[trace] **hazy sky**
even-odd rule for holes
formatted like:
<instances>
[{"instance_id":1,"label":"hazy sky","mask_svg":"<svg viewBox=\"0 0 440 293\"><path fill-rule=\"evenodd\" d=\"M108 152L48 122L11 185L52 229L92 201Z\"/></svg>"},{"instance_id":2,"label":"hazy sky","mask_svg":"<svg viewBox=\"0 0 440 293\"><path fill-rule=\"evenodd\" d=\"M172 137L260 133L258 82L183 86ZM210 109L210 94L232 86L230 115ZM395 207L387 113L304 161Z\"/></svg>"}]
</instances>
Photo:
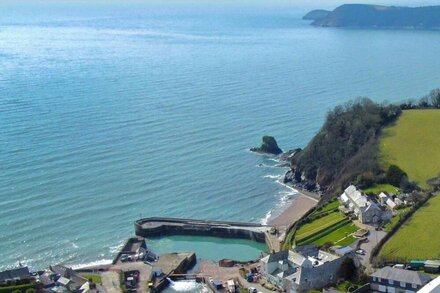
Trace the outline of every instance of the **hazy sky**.
<instances>
[{"instance_id":1,"label":"hazy sky","mask_svg":"<svg viewBox=\"0 0 440 293\"><path fill-rule=\"evenodd\" d=\"M216 6L220 6L224 5L231 6L237 5L239 6L244 4L247 6L255 5L266 6L275 6L300 7L303 9L309 9L322 8L331 10L342 4L351 3L377 4L403 6L415 6L440 5L440 0L0 0L0 6L11 4L14 5L27 4L36 5L54 3L57 5L61 5L66 4L75 5L79 3L84 4L105 4L117 4L126 5L130 3L146 4L150 3L161 4L169 4L184 5L189 3L199 5L201 4L208 5L212 4Z\"/></svg>"}]
</instances>

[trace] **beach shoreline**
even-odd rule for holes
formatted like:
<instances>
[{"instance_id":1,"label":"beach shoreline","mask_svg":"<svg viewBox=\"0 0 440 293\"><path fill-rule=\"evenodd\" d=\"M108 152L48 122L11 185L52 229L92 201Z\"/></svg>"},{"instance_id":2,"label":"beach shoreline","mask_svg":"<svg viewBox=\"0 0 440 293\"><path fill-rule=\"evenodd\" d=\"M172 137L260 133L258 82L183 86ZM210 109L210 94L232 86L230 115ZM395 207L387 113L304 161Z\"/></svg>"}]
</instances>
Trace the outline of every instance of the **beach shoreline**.
<instances>
[{"instance_id":1,"label":"beach shoreline","mask_svg":"<svg viewBox=\"0 0 440 293\"><path fill-rule=\"evenodd\" d=\"M267 225L281 228L281 227L285 228L289 226L298 220L312 208L318 204L319 200L297 190L299 196L297 197L289 203L288 207L284 209L282 213L274 217L269 219Z\"/></svg>"}]
</instances>

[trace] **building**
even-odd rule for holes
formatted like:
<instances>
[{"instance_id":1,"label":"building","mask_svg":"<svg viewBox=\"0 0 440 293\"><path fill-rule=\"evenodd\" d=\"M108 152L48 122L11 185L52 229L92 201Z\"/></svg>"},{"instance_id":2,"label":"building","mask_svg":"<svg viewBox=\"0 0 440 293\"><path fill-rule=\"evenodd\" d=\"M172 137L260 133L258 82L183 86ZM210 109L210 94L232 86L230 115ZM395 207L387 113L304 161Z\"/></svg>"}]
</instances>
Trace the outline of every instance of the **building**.
<instances>
[{"instance_id":1,"label":"building","mask_svg":"<svg viewBox=\"0 0 440 293\"><path fill-rule=\"evenodd\" d=\"M359 191L358 191L353 184L345 189L345 191L341 194L340 199L344 205L347 209L354 213L361 223L369 223L373 224L381 221L385 219L385 214L377 205L377 204L369 200Z\"/></svg>"},{"instance_id":2,"label":"building","mask_svg":"<svg viewBox=\"0 0 440 293\"><path fill-rule=\"evenodd\" d=\"M286 292L306 292L313 289L320 289L328 285L337 281L339 269L344 257L316 249L307 249L306 254L292 251L283 251L269 255L261 260L261 273L268 281L280 288Z\"/></svg>"},{"instance_id":3,"label":"building","mask_svg":"<svg viewBox=\"0 0 440 293\"><path fill-rule=\"evenodd\" d=\"M439 276L427 284L416 293L440 293L440 276Z\"/></svg>"},{"instance_id":4,"label":"building","mask_svg":"<svg viewBox=\"0 0 440 293\"><path fill-rule=\"evenodd\" d=\"M371 275L370 278L371 291L376 292L403 293L415 293L431 281L431 277L429 275L415 271L402 269L398 268L389 267L385 267L380 269Z\"/></svg>"},{"instance_id":5,"label":"building","mask_svg":"<svg viewBox=\"0 0 440 293\"><path fill-rule=\"evenodd\" d=\"M394 210L397 205L396 204L393 200L392 198L388 198L386 201L386 205L392 210Z\"/></svg>"},{"instance_id":6,"label":"building","mask_svg":"<svg viewBox=\"0 0 440 293\"><path fill-rule=\"evenodd\" d=\"M379 200L380 204L385 205L387 200L388 200L388 196L385 193L381 192L378 197L379 197Z\"/></svg>"},{"instance_id":7,"label":"building","mask_svg":"<svg viewBox=\"0 0 440 293\"><path fill-rule=\"evenodd\" d=\"M72 291L77 290L87 282L89 281L83 277L76 272L71 268L66 267L62 265L53 265L55 266L50 266L50 270L55 273L61 275L59 276L61 277L56 280L56 284L60 285Z\"/></svg>"},{"instance_id":8,"label":"building","mask_svg":"<svg viewBox=\"0 0 440 293\"><path fill-rule=\"evenodd\" d=\"M30 272L28 267L27 266L14 269L13 269L0 272L0 282L4 282L10 280L16 280L18 279L30 277Z\"/></svg>"}]
</instances>

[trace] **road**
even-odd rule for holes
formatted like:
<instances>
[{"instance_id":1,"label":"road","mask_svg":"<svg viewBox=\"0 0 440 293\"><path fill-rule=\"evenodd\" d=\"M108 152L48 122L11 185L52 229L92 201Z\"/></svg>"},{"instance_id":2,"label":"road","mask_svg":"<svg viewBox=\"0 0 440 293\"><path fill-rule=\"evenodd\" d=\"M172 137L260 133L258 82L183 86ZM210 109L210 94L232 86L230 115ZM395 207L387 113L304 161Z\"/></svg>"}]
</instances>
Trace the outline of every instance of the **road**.
<instances>
[{"instance_id":1,"label":"road","mask_svg":"<svg viewBox=\"0 0 440 293\"><path fill-rule=\"evenodd\" d=\"M373 249L378 243L386 234L386 232L382 231L376 231L374 227L364 225L364 229L369 229L368 242L363 242L360 246L361 249L365 250L366 254L364 255L358 255L358 258L361 262L363 266L365 266L367 273L371 273L374 272L370 262L370 259L371 253Z\"/></svg>"}]
</instances>

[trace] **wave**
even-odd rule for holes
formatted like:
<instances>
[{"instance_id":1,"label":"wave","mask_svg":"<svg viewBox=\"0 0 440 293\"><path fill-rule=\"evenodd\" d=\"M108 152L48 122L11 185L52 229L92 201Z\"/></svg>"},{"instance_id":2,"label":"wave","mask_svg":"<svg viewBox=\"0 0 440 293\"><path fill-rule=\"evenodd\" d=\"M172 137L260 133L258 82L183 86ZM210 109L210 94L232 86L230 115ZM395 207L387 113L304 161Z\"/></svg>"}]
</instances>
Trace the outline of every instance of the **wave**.
<instances>
[{"instance_id":1,"label":"wave","mask_svg":"<svg viewBox=\"0 0 440 293\"><path fill-rule=\"evenodd\" d=\"M89 267L94 266L107 265L111 264L113 260L105 259L101 259L101 260L94 261L87 263L85 263L75 264L70 267L75 270Z\"/></svg>"}]
</instances>

